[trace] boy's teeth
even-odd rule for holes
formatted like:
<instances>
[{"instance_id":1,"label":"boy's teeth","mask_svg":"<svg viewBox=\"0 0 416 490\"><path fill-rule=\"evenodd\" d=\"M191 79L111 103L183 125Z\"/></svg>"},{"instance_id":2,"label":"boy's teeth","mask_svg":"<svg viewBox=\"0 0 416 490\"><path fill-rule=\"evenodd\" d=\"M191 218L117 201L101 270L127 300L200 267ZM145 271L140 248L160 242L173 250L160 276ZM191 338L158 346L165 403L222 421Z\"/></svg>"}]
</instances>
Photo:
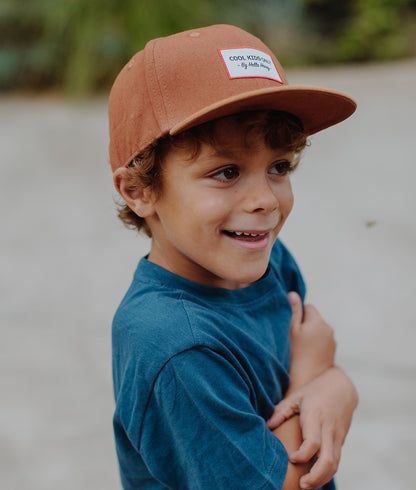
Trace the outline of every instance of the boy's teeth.
<instances>
[{"instance_id":1,"label":"boy's teeth","mask_svg":"<svg viewBox=\"0 0 416 490\"><path fill-rule=\"evenodd\" d=\"M240 235L246 236L250 236L254 237L259 236L263 236L265 233L260 234L250 233L235 231L234 232L230 232L238 236L242 236Z\"/></svg>"}]
</instances>

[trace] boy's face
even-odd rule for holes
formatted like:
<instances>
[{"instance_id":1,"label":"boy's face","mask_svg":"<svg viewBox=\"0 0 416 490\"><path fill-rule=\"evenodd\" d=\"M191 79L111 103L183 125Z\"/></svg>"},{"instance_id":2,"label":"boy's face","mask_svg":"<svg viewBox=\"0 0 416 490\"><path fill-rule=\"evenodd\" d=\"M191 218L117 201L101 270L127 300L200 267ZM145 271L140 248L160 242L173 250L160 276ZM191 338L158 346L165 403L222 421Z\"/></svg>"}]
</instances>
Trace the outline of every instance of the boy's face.
<instances>
[{"instance_id":1,"label":"boy's face","mask_svg":"<svg viewBox=\"0 0 416 490\"><path fill-rule=\"evenodd\" d=\"M207 144L202 144L200 153L193 159L189 160L189 150L175 149L170 151L163 162L162 195L155 201L152 215L146 219L152 231L153 240L149 259L174 273L193 281L211 286L233 289L245 287L261 278L266 271L274 242L292 208L293 198L289 174L295 155L291 151L268 148L260 137L258 142L248 148L244 143L244 132L235 124L228 120L222 120L217 123L216 130L224 143L219 150Z\"/></svg>"}]
</instances>

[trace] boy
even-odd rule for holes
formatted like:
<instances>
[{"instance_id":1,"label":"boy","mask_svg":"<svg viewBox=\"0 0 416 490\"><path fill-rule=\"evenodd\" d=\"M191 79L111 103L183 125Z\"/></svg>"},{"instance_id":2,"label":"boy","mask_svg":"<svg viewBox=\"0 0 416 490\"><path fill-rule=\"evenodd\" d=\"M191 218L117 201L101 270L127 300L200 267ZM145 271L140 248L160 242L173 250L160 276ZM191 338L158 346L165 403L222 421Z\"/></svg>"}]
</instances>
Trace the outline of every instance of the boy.
<instances>
[{"instance_id":1,"label":"boy","mask_svg":"<svg viewBox=\"0 0 416 490\"><path fill-rule=\"evenodd\" d=\"M277 59L259 39L234 26L216 25L151 41L124 67L113 86L109 101L111 163L116 187L126 203L119 213L124 222L152 236L151 253L140 261L132 283L115 316L113 326L113 363L116 404L114 427L122 482L125 489L149 488L208 489L318 488L328 483L336 471L339 455L357 400L352 382L333 365L335 346L331 329L312 306L306 306L302 318L303 281L295 262L277 237L294 203L289 178L307 141L307 136L347 118L355 109L355 102L343 93L311 87L289 86Z\"/></svg>"}]
</instances>

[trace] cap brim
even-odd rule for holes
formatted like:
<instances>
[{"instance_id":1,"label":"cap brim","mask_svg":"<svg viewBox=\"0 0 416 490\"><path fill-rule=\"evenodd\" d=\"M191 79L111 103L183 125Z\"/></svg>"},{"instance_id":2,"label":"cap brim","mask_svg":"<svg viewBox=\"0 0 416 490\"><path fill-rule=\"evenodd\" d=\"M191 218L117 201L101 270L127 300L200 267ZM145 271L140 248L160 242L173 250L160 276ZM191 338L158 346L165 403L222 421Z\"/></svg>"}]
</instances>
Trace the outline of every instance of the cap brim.
<instances>
[{"instance_id":1,"label":"cap brim","mask_svg":"<svg viewBox=\"0 0 416 490\"><path fill-rule=\"evenodd\" d=\"M348 95L343 92L316 87L291 85L286 85L281 87L261 89L240 94L220 101L196 112L171 128L170 134L174 135L197 125L239 112L254 110L275 110L288 112L298 117L302 122L305 132L310 135L336 124L344 120L354 113L357 103Z\"/></svg>"}]
</instances>

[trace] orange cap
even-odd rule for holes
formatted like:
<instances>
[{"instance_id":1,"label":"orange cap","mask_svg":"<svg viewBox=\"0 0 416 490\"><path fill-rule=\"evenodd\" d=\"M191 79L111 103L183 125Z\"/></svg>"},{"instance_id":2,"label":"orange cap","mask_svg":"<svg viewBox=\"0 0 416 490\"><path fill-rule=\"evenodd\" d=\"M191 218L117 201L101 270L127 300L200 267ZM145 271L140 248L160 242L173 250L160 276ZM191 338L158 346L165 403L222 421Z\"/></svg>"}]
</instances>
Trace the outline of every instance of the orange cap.
<instances>
[{"instance_id":1,"label":"orange cap","mask_svg":"<svg viewBox=\"0 0 416 490\"><path fill-rule=\"evenodd\" d=\"M216 25L183 32L166 37L152 40L126 64L114 82L109 99L110 145L110 160L113 171L127 164L151 143L167 133L174 135L199 124L221 117L248 110L271 109L292 113L301 120L306 133L310 135L344 120L355 111L356 103L350 96L339 91L309 86L289 85L283 70L275 56L264 43L254 36L239 28L228 25Z\"/></svg>"}]
</instances>

